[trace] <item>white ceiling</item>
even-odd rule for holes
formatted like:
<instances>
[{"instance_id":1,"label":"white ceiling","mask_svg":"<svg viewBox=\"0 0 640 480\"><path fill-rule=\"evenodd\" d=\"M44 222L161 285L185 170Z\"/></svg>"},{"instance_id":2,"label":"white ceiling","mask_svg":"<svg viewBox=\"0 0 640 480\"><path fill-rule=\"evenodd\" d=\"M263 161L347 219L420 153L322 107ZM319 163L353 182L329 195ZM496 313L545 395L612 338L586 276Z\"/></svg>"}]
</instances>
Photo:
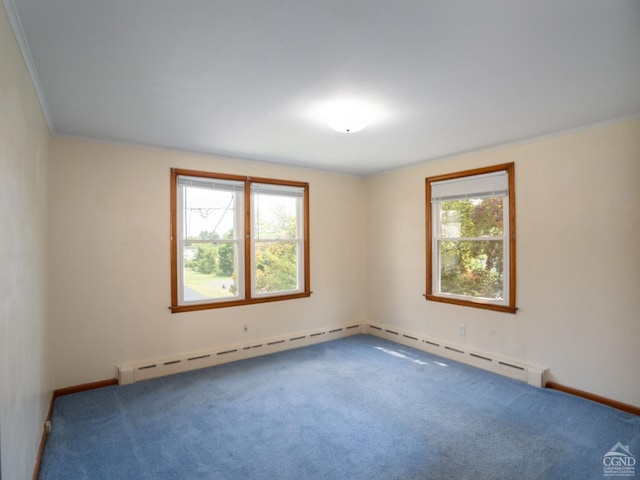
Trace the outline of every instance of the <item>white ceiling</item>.
<instances>
[{"instance_id":1,"label":"white ceiling","mask_svg":"<svg viewBox=\"0 0 640 480\"><path fill-rule=\"evenodd\" d=\"M30 67L53 133L227 155L360 175L367 175L458 153L526 139L640 114L640 0L195 0L3 0ZM369 103L376 112L366 130L348 134L331 131L317 112L324 102L348 96Z\"/></svg>"}]
</instances>

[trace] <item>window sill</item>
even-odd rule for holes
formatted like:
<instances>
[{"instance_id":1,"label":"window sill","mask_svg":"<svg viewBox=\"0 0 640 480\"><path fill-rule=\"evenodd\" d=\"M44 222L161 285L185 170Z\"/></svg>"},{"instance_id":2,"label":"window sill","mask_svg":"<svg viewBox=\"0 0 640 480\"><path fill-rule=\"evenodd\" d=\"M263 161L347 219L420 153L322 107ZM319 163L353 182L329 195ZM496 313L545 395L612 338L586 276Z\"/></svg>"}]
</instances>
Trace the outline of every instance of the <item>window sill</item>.
<instances>
[{"instance_id":1,"label":"window sill","mask_svg":"<svg viewBox=\"0 0 640 480\"><path fill-rule=\"evenodd\" d=\"M247 299L206 303L187 305L173 305L169 307L172 313L178 313L203 310L222 308L271 302L287 300L310 297L312 292L300 292L300 293L281 295L277 295L266 297L262 297Z\"/></svg>"},{"instance_id":2,"label":"window sill","mask_svg":"<svg viewBox=\"0 0 640 480\"><path fill-rule=\"evenodd\" d=\"M449 298L430 294L426 294L425 297L427 301L432 301L477 308L490 310L514 314L517 312L517 308L515 307L485 303L470 301L454 298Z\"/></svg>"}]
</instances>

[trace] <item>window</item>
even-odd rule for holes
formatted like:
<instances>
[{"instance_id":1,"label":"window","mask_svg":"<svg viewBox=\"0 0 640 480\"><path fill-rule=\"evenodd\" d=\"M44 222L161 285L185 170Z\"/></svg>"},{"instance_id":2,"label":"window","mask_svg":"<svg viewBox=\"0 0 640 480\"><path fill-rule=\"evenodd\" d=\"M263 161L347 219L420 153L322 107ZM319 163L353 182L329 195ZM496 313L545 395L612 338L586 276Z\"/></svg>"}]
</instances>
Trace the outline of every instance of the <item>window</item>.
<instances>
[{"instance_id":1,"label":"window","mask_svg":"<svg viewBox=\"0 0 640 480\"><path fill-rule=\"evenodd\" d=\"M501 165L434 177L426 178L427 220L427 300L463 305L515 313L515 212L514 163Z\"/></svg>"},{"instance_id":2,"label":"window","mask_svg":"<svg viewBox=\"0 0 640 480\"><path fill-rule=\"evenodd\" d=\"M309 255L308 183L171 169L171 222L172 312L179 312L305 297L310 296Z\"/></svg>"}]
</instances>

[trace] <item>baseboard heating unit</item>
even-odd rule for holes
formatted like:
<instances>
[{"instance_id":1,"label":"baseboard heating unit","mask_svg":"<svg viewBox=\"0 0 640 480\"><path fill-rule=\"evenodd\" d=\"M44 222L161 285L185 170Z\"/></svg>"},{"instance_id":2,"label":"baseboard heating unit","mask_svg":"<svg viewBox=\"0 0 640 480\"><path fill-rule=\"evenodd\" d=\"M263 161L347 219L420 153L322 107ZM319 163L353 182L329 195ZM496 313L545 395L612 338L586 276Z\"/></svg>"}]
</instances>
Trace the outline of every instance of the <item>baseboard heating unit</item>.
<instances>
[{"instance_id":1,"label":"baseboard heating unit","mask_svg":"<svg viewBox=\"0 0 640 480\"><path fill-rule=\"evenodd\" d=\"M427 337L380 324L368 324L364 333L366 333L415 348L443 357L467 364L524 382L534 386L544 388L548 374L548 369L528 364L505 357L497 356L493 354Z\"/></svg>"},{"instance_id":2,"label":"baseboard heating unit","mask_svg":"<svg viewBox=\"0 0 640 480\"><path fill-rule=\"evenodd\" d=\"M357 334L369 334L446 358L477 367L540 387L544 387L548 371L544 368L432 338L380 324L350 324L258 340L243 344L227 345L210 350L193 352L181 355L144 361L116 365L116 375L121 385L222 364L319 343Z\"/></svg>"},{"instance_id":3,"label":"baseboard heating unit","mask_svg":"<svg viewBox=\"0 0 640 480\"><path fill-rule=\"evenodd\" d=\"M217 365L310 345L352 335L364 333L365 325L352 324L298 333L279 337L274 337L243 344L229 345L210 350L194 352L182 355L153 360L122 364L116 365L116 374L120 385L128 384L140 381Z\"/></svg>"}]
</instances>

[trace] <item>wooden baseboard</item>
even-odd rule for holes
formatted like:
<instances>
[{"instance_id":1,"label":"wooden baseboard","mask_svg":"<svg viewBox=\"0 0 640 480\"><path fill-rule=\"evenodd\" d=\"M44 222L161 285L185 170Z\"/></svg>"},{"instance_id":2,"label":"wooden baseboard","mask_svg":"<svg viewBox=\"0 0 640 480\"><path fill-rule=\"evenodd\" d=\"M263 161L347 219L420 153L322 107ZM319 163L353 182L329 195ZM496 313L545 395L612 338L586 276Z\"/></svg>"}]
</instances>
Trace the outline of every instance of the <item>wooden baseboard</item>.
<instances>
[{"instance_id":1,"label":"wooden baseboard","mask_svg":"<svg viewBox=\"0 0 640 480\"><path fill-rule=\"evenodd\" d=\"M46 427L46 422L49 422L51 419L53 408L55 396L55 392L51 392L50 399L46 417L45 420L45 425L43 425L42 432L32 476L32 480L38 480L43 453L46 440L48 433Z\"/></svg>"},{"instance_id":2,"label":"wooden baseboard","mask_svg":"<svg viewBox=\"0 0 640 480\"><path fill-rule=\"evenodd\" d=\"M90 390L112 386L118 385L118 380L115 378L100 381L83 384L54 390L53 395L54 399L63 396L77 393Z\"/></svg>"},{"instance_id":3,"label":"wooden baseboard","mask_svg":"<svg viewBox=\"0 0 640 480\"><path fill-rule=\"evenodd\" d=\"M587 392L553 382L547 382L545 387L578 396L599 403L640 416L640 407L639 407L614 400Z\"/></svg>"},{"instance_id":4,"label":"wooden baseboard","mask_svg":"<svg viewBox=\"0 0 640 480\"><path fill-rule=\"evenodd\" d=\"M118 385L118 380L114 378L101 381L63 388L54 390L51 395L48 409L44 425L43 426L41 438L35 462L32 476L32 480L38 480L46 439L48 434L46 424L51 421L51 420L55 399L59 397L72 394L99 388L103 388L109 386Z\"/></svg>"}]
</instances>

